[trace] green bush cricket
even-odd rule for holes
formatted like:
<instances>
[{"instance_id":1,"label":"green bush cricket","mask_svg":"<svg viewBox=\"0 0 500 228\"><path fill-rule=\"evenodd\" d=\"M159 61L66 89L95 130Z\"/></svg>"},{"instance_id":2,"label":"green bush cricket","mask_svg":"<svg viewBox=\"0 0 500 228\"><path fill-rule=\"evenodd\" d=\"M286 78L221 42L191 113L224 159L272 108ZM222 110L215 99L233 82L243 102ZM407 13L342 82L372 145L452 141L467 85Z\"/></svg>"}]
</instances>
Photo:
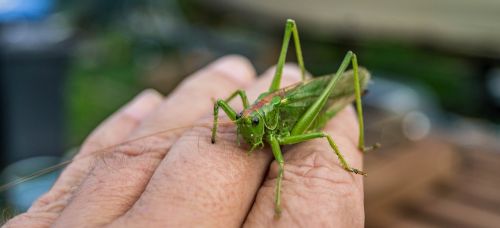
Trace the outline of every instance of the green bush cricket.
<instances>
[{"instance_id":1,"label":"green bush cricket","mask_svg":"<svg viewBox=\"0 0 500 228\"><path fill-rule=\"evenodd\" d=\"M261 94L253 104L249 104L245 91L237 90L225 100L220 99L215 102L214 109L214 118L211 142L216 143L219 108L223 110L231 120L235 122L237 127L237 137L242 137L251 147L249 153L258 147L263 147L265 142L270 145L273 155L279 166L275 189L275 211L278 216L281 212L281 201L280 196L284 170L284 161L280 146L298 143L317 138L326 138L339 159L342 166L345 170L356 174L366 175L366 173L349 165L339 150L331 136L321 130L329 119L333 117L346 106L355 100L359 127L359 140L358 149L364 152L378 146L370 147L364 147L364 130L361 100L361 90L365 89L370 79L370 74L364 69L358 67L356 55L350 51L346 54L339 68L336 73L312 79L305 79L306 72L303 60L298 31L296 23L289 18L286 23L284 37L278 62L273 80L268 91ZM279 88L289 42L292 36L295 45L297 58L302 76L302 81L293 85L283 88ZM242 99L244 110L238 113L227 103L238 96ZM352 63L353 70L346 72L349 63Z\"/></svg>"}]
</instances>

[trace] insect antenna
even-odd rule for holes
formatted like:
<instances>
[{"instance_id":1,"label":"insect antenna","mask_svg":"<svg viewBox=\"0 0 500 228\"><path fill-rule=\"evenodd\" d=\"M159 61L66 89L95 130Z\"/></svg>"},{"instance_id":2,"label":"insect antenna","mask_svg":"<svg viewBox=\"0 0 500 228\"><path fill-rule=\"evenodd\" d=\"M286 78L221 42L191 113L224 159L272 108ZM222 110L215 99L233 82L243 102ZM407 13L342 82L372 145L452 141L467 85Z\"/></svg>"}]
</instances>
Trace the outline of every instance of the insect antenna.
<instances>
[{"instance_id":1,"label":"insect antenna","mask_svg":"<svg viewBox=\"0 0 500 228\"><path fill-rule=\"evenodd\" d=\"M6 184L0 186L0 192L3 192L17 185L36 178L38 177L54 171L58 169L67 165L73 161L73 159L69 159L71 160L64 161L58 164L39 170L29 175L22 177L19 178Z\"/></svg>"},{"instance_id":2,"label":"insect antenna","mask_svg":"<svg viewBox=\"0 0 500 228\"><path fill-rule=\"evenodd\" d=\"M104 154L104 152L113 151L112 149L121 146L131 143L139 141L150 137L167 133L174 131L193 128L202 126L211 127L213 123L197 123L199 124L194 124L162 130L149 134L148 134L129 140L110 146L97 150L89 152L88 154L77 158L72 158L57 164L34 172L26 176L20 177L14 180L0 186L0 192L3 192L17 185L34 179L59 169L66 166L74 161ZM231 120L219 122L219 125L229 125L235 122Z\"/></svg>"}]
</instances>

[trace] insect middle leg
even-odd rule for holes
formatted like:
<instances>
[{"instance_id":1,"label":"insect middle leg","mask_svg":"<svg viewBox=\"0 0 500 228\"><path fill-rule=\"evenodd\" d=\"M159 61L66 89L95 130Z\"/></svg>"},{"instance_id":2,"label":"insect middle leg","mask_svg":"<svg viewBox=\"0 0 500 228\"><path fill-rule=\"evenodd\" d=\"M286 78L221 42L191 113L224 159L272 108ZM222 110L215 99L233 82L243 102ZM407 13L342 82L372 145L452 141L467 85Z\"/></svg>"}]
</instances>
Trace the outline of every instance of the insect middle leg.
<instances>
[{"instance_id":1,"label":"insect middle leg","mask_svg":"<svg viewBox=\"0 0 500 228\"><path fill-rule=\"evenodd\" d=\"M235 120L237 115L233 108L230 107L228 103L230 101L239 95L242 101L244 108L248 108L249 107L249 103L248 99L244 90L237 90L231 94L228 98L224 100L220 99L215 102L214 107L214 111L213 115L214 115L212 132L211 141L214 145L216 139L216 135L218 124L218 118L219 108L222 108L229 118L234 121Z\"/></svg>"},{"instance_id":2,"label":"insect middle leg","mask_svg":"<svg viewBox=\"0 0 500 228\"><path fill-rule=\"evenodd\" d=\"M284 161L281 150L280 146L298 143L306 141L317 138L326 138L339 159L341 166L347 171L357 174L366 176L366 173L358 169L353 168L349 165L333 140L329 134L322 132L316 132L314 133L308 133L300 135L290 136L284 137L279 139L273 136L269 136L269 143L271 147L275 159L279 166L278 175L276 179L275 194L275 213L279 216L281 212L281 192L282 184L284 173Z\"/></svg>"},{"instance_id":3,"label":"insect middle leg","mask_svg":"<svg viewBox=\"0 0 500 228\"><path fill-rule=\"evenodd\" d=\"M293 34L294 45L295 44L297 60L301 71L302 80L305 80L305 68L301 48L299 36L297 26L294 20L288 19L285 26L285 31L282 45L278 62L273 80L269 89L269 93L279 89L283 70L285 63L288 47L290 39Z\"/></svg>"},{"instance_id":4,"label":"insect middle leg","mask_svg":"<svg viewBox=\"0 0 500 228\"><path fill-rule=\"evenodd\" d=\"M269 143L271 147L275 159L279 166L278 175L276 179L275 194L275 202L274 200L275 208L275 212L278 217L281 213L281 189L284 172L284 161L281 150L280 145L280 144L277 138L271 135L270 137L269 135Z\"/></svg>"}]
</instances>

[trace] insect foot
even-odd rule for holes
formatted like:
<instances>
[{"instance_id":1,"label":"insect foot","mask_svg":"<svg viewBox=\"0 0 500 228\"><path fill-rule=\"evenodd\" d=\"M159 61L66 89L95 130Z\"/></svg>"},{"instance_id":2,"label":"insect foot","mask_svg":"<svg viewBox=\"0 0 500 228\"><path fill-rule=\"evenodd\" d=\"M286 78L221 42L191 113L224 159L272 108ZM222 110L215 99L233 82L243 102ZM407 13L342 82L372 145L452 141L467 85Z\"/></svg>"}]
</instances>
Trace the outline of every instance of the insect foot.
<instances>
[{"instance_id":1,"label":"insect foot","mask_svg":"<svg viewBox=\"0 0 500 228\"><path fill-rule=\"evenodd\" d=\"M379 143L375 143L374 145L367 147L362 148L362 152L364 153L372 151L379 149L382 145Z\"/></svg>"},{"instance_id":2,"label":"insect foot","mask_svg":"<svg viewBox=\"0 0 500 228\"><path fill-rule=\"evenodd\" d=\"M281 213L282 211L280 206L276 206L278 207L275 207L274 219L280 219L281 217Z\"/></svg>"},{"instance_id":3,"label":"insect foot","mask_svg":"<svg viewBox=\"0 0 500 228\"><path fill-rule=\"evenodd\" d=\"M359 170L355 168L350 168L350 170L346 170L352 172L359 175L367 176L367 173L363 171Z\"/></svg>"}]
</instances>

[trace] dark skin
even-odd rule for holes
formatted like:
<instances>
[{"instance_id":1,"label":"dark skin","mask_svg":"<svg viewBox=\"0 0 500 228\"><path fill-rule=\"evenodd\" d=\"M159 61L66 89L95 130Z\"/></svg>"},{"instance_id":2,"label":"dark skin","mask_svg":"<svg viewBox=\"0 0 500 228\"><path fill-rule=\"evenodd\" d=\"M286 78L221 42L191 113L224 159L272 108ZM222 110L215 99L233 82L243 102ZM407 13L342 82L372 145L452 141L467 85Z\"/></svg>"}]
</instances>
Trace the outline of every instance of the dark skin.
<instances>
[{"instance_id":1,"label":"dark skin","mask_svg":"<svg viewBox=\"0 0 500 228\"><path fill-rule=\"evenodd\" d=\"M254 100L259 93L267 90L275 69L268 70L263 77L257 78L251 64L243 57L227 56L208 66L186 79L175 91L166 98L151 90L145 91L126 106L104 121L86 140L75 161L66 168L52 189L31 206L29 211L8 221L5 227L92 227L104 225L120 227L228 227L297 226L360 227L364 226L363 185L362 176L349 173L342 168L326 140L313 140L289 147L285 151L284 157L286 162L282 193L282 213L279 219L275 218L274 207L274 186L278 168L269 149L257 150L247 156L248 147L236 145L235 125L220 125L217 144L210 143L210 127L213 104L211 98L224 97L237 89L246 89L250 100ZM324 130L335 137L338 146L352 166L362 168L362 155L357 148L358 130L356 117L352 108L348 107L329 122ZM102 157L87 156L99 149L161 130L174 128L193 124L200 126L148 138L138 143L130 143L126 148ZM300 70L294 66L285 66L282 86L300 81ZM147 145L161 145L162 149L145 151L142 146ZM242 110L241 102L233 102L232 106Z\"/></svg>"}]
</instances>

